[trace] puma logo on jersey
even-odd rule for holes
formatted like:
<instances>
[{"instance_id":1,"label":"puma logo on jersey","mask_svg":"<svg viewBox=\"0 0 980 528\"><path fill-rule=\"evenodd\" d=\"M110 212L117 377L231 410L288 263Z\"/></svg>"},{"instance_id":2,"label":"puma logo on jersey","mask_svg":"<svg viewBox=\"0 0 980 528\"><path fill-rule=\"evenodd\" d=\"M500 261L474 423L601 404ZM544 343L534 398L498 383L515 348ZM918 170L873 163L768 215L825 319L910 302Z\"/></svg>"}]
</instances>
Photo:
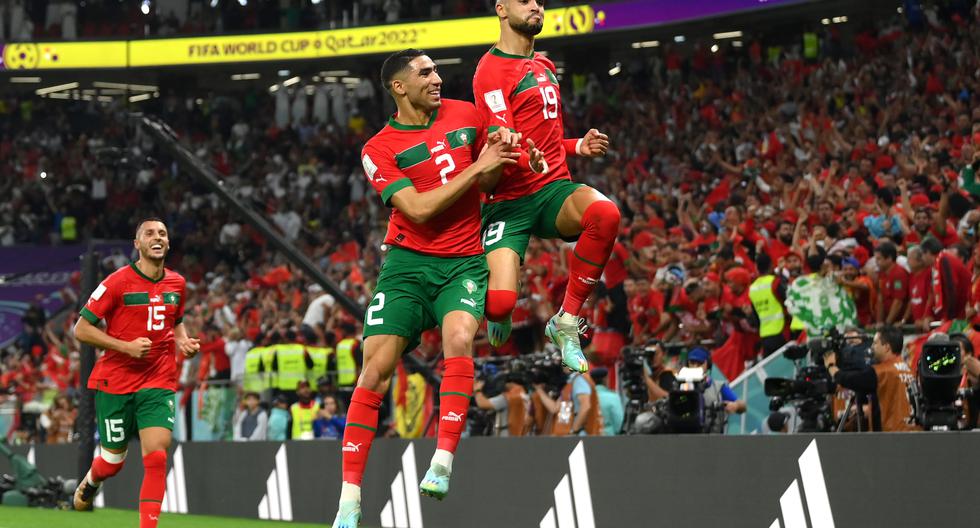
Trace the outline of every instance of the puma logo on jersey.
<instances>
[{"instance_id":1,"label":"puma logo on jersey","mask_svg":"<svg viewBox=\"0 0 980 528\"><path fill-rule=\"evenodd\" d=\"M507 122L506 118L503 116L498 115L494 114L494 118L495 117L500 120L506 124Z\"/></svg>"},{"instance_id":2,"label":"puma logo on jersey","mask_svg":"<svg viewBox=\"0 0 980 528\"><path fill-rule=\"evenodd\" d=\"M597 284L598 281L595 279L587 277L581 277L581 276L577 278L585 284L589 285L593 285Z\"/></svg>"},{"instance_id":3,"label":"puma logo on jersey","mask_svg":"<svg viewBox=\"0 0 980 528\"><path fill-rule=\"evenodd\" d=\"M158 294L150 299L151 301L151 303L158 303L162 301L162 299Z\"/></svg>"},{"instance_id":4,"label":"puma logo on jersey","mask_svg":"<svg viewBox=\"0 0 980 528\"><path fill-rule=\"evenodd\" d=\"M476 308L476 304L474 300L472 299L465 298L461 298L460 301L461 303L466 304L474 308Z\"/></svg>"},{"instance_id":5,"label":"puma logo on jersey","mask_svg":"<svg viewBox=\"0 0 980 528\"><path fill-rule=\"evenodd\" d=\"M539 74L536 78L537 81L540 82L547 82L547 79L545 75L543 74Z\"/></svg>"},{"instance_id":6,"label":"puma logo on jersey","mask_svg":"<svg viewBox=\"0 0 980 528\"><path fill-rule=\"evenodd\" d=\"M460 423L463 421L463 414L456 413L448 410L447 414L442 417L441 420Z\"/></svg>"},{"instance_id":7,"label":"puma logo on jersey","mask_svg":"<svg viewBox=\"0 0 980 528\"><path fill-rule=\"evenodd\" d=\"M171 423L174 423L174 418L172 417L168 417L168 421Z\"/></svg>"},{"instance_id":8,"label":"puma logo on jersey","mask_svg":"<svg viewBox=\"0 0 980 528\"><path fill-rule=\"evenodd\" d=\"M358 443L356 444L352 442L347 442L345 446L342 449L343 452L359 453L359 450L362 443Z\"/></svg>"}]
</instances>

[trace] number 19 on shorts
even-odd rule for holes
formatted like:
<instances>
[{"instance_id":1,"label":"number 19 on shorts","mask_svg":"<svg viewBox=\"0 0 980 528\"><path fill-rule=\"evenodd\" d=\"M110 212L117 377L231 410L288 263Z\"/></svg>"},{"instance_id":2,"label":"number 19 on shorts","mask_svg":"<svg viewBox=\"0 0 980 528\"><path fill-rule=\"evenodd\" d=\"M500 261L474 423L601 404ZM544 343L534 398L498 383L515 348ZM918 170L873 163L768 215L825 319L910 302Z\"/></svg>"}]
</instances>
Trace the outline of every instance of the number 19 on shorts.
<instances>
[{"instance_id":1,"label":"number 19 on shorts","mask_svg":"<svg viewBox=\"0 0 980 528\"><path fill-rule=\"evenodd\" d=\"M488 225L483 235L483 244L484 248L492 245L498 242L502 239L504 233L505 221L497 221L499 222L494 222Z\"/></svg>"}]
</instances>

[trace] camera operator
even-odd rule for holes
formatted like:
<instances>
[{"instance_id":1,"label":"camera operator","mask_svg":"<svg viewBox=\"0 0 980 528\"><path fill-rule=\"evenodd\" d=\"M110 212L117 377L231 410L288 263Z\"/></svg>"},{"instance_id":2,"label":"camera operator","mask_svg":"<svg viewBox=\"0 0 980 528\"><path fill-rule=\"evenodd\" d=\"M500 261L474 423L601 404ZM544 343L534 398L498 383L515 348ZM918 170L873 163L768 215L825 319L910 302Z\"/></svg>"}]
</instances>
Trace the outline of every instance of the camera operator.
<instances>
[{"instance_id":1,"label":"camera operator","mask_svg":"<svg viewBox=\"0 0 980 528\"><path fill-rule=\"evenodd\" d=\"M746 402L739 400L727 383L715 383L707 373L710 372L710 354L705 348L697 347L689 352L687 358L687 367L701 368L705 371L704 409L711 409L723 403L725 414L740 414L746 412L747 407ZM715 420L709 433L724 433L725 420Z\"/></svg>"},{"instance_id":2,"label":"camera operator","mask_svg":"<svg viewBox=\"0 0 980 528\"><path fill-rule=\"evenodd\" d=\"M551 397L543 383L534 383L534 393L532 398L535 405L535 419L540 425L544 413L544 424L537 432L542 435L562 436L567 435L602 435L602 422L596 387L589 374L573 372L562 389L557 400Z\"/></svg>"},{"instance_id":3,"label":"camera operator","mask_svg":"<svg viewBox=\"0 0 980 528\"><path fill-rule=\"evenodd\" d=\"M902 359L903 335L897 327L885 326L875 334L871 347L873 364L869 366L852 364L838 365L838 354L832 350L824 355L824 364L836 384L854 391L858 396L858 404L863 404L865 397L870 398L872 430L889 432L919 430L912 422L916 413L909 395L915 392L915 380L911 369ZM853 335L845 335L849 347L854 345Z\"/></svg>"},{"instance_id":4,"label":"camera operator","mask_svg":"<svg viewBox=\"0 0 980 528\"><path fill-rule=\"evenodd\" d=\"M644 380L647 390L648 403L652 403L668 396L675 379L674 372L666 366L666 351L663 342L657 339L653 339L648 341L644 351L648 354L648 360L649 372L644 368Z\"/></svg>"},{"instance_id":5,"label":"camera operator","mask_svg":"<svg viewBox=\"0 0 980 528\"><path fill-rule=\"evenodd\" d=\"M485 381L477 378L474 382L474 403L479 409L495 412L495 431L498 436L523 436L527 434L531 423L530 416L530 397L521 384L509 378L504 385L504 390L495 396L487 397L483 392Z\"/></svg>"},{"instance_id":6,"label":"camera operator","mask_svg":"<svg viewBox=\"0 0 980 528\"><path fill-rule=\"evenodd\" d=\"M967 334L955 333L949 336L951 341L959 344L961 352L961 358L963 366L963 375L960 387L966 410L965 414L966 422L964 428L969 430L977 427L977 420L980 413L980 360L975 355L973 343Z\"/></svg>"}]
</instances>

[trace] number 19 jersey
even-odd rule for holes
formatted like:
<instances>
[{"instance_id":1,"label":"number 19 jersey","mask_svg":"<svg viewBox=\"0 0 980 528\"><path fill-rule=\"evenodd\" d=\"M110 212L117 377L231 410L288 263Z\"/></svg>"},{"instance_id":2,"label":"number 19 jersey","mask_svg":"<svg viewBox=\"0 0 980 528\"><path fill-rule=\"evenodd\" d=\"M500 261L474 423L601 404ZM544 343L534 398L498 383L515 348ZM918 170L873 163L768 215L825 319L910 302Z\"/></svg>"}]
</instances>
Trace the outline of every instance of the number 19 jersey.
<instances>
[{"instance_id":1,"label":"number 19 jersey","mask_svg":"<svg viewBox=\"0 0 980 528\"><path fill-rule=\"evenodd\" d=\"M543 153L550 170L547 174L537 174L529 169L515 166L506 167L500 180L489 199L491 203L514 199L531 194L554 181L572 179L566 164L566 155L563 144L564 134L561 99L555 66L549 59L536 52L529 57L505 53L494 47L482 57L476 69L473 82L474 98L477 106L490 126L489 133L500 127L505 127L522 134L523 139L530 138Z\"/></svg>"},{"instance_id":2,"label":"number 19 jersey","mask_svg":"<svg viewBox=\"0 0 980 528\"><path fill-rule=\"evenodd\" d=\"M162 278L155 281L143 274L133 263L110 274L94 291L79 315L94 325L101 320L106 320L106 333L111 337L124 341L130 341L142 337L149 338L152 343L149 353L138 359L121 352L109 349L98 359L89 378L88 388L112 394L130 394L142 389L153 388L177 390L177 378L174 329L183 320L186 280L173 270L166 269Z\"/></svg>"},{"instance_id":3,"label":"number 19 jersey","mask_svg":"<svg viewBox=\"0 0 980 528\"><path fill-rule=\"evenodd\" d=\"M391 206L391 198L397 192L407 187L414 187L420 194L447 183L472 164L486 140L486 124L472 103L443 98L441 107L434 112L426 125L403 125L391 118L386 126L366 143L362 151L362 162L365 175L386 205ZM452 257L471 256L483 253L480 237L481 222L479 189L475 184L453 204L424 224L415 224L396 208L392 210L385 239L387 244L438 257Z\"/></svg>"}]
</instances>

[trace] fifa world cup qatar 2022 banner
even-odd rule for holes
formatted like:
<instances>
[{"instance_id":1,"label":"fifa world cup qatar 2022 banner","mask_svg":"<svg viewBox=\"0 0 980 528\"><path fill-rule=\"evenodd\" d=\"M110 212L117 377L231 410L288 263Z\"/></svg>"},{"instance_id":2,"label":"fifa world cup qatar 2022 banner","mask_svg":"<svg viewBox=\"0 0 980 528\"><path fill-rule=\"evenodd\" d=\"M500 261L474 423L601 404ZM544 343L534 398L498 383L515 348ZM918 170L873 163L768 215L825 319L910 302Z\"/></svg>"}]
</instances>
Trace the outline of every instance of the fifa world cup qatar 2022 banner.
<instances>
[{"instance_id":1,"label":"fifa world cup qatar 2022 banner","mask_svg":"<svg viewBox=\"0 0 980 528\"><path fill-rule=\"evenodd\" d=\"M442 503L419 497L417 486L435 446L433 440L375 440L362 491L363 526L375 528L450 528L473 527L587 528L724 526L736 528L958 528L977 527L976 497L980 495L980 434L944 433L738 436L661 436L586 438L464 438L455 461L451 493ZM332 521L340 491L341 451L337 441L236 443L210 442L177 444L170 452L164 511L322 523ZM105 484L96 504L135 510L142 471L138 457L129 458L120 475ZM78 448L73 445L18 446L17 452L32 457L42 475L73 476ZM10 472L8 461L0 459L0 472Z\"/></svg>"},{"instance_id":2,"label":"fifa world cup qatar 2022 banner","mask_svg":"<svg viewBox=\"0 0 980 528\"><path fill-rule=\"evenodd\" d=\"M38 302L49 316L59 311L68 303L74 302L78 294L81 264L81 258L87 250L87 244L56 246L13 246L0 248L0 349L10 345L23 331L22 317L31 303ZM131 242L97 244L95 248L103 258L114 254L127 256L132 247Z\"/></svg>"}]
</instances>

